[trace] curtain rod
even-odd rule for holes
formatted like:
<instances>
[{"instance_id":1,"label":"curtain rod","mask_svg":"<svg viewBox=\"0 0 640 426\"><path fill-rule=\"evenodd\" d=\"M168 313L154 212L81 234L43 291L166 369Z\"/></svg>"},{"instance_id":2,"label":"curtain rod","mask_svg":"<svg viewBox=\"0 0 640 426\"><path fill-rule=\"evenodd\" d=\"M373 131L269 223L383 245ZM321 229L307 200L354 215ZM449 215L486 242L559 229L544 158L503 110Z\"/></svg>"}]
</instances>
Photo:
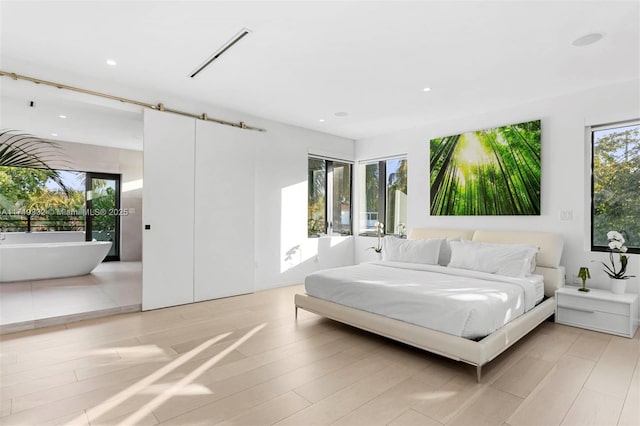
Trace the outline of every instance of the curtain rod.
<instances>
[{"instance_id":1,"label":"curtain rod","mask_svg":"<svg viewBox=\"0 0 640 426\"><path fill-rule=\"evenodd\" d=\"M210 117L205 113L199 115L166 107L162 102L156 105L120 97L118 96L93 91L72 86L54 82L39 79L0 70L0 76L6 76L16 80L23 80L58 88L77 92L99 97L105 98L139 106L159 111L167 112L198 119L205 121L209 121L238 128L263 132L267 131L261 128L249 126L242 122L232 122L216 118Z\"/></svg>"}]
</instances>

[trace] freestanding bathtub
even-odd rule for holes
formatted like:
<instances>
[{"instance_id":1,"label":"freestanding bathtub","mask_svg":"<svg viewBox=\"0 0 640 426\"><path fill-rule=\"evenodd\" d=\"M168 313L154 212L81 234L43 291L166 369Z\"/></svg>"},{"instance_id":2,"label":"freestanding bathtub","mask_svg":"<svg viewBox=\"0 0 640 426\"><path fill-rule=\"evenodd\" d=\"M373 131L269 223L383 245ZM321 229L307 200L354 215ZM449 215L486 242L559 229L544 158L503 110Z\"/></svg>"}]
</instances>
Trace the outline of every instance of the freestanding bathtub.
<instances>
[{"instance_id":1,"label":"freestanding bathtub","mask_svg":"<svg viewBox=\"0 0 640 426\"><path fill-rule=\"evenodd\" d=\"M32 280L56 278L76 276L89 274L105 257L109 251L112 243L107 241L77 242L34 243L12 244L3 244L0 240L0 282Z\"/></svg>"}]
</instances>

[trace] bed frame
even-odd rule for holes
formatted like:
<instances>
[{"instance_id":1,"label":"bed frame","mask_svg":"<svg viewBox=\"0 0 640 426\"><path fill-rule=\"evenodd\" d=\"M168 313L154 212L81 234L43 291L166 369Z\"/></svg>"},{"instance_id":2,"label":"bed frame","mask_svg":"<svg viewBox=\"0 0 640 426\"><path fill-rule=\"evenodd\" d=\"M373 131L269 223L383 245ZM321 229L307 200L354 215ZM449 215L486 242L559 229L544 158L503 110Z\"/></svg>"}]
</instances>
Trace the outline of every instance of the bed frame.
<instances>
[{"instance_id":1,"label":"bed frame","mask_svg":"<svg viewBox=\"0 0 640 426\"><path fill-rule=\"evenodd\" d=\"M533 232L479 231L454 229L414 229L409 235L409 239L440 238L462 238L480 242L501 243L518 243L536 245L540 248L537 258L537 267L535 273L544 276L545 300L531 310L479 341L475 341L455 336L387 317L342 305L304 294L295 294L295 310L297 319L298 308L422 349L455 360L476 366L476 378L479 383L481 379L482 366L491 361L555 313L555 290L564 286L565 268L559 265L562 252L563 240L558 234Z\"/></svg>"}]
</instances>

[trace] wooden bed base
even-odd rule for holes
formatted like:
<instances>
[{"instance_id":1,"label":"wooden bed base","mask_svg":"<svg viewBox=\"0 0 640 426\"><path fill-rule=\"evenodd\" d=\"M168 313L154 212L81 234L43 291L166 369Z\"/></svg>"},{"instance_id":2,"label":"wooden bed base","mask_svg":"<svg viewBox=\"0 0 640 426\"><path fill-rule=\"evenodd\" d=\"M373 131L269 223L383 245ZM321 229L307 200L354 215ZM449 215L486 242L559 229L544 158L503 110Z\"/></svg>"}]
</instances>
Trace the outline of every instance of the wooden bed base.
<instances>
[{"instance_id":1,"label":"wooden bed base","mask_svg":"<svg viewBox=\"0 0 640 426\"><path fill-rule=\"evenodd\" d=\"M304 294L295 294L295 306L296 320L299 308L400 342L455 360L476 366L476 378L480 383L482 366L491 361L548 318L555 313L555 298L546 299L531 310L479 341L475 341L447 334L376 314L371 313L314 297Z\"/></svg>"}]
</instances>

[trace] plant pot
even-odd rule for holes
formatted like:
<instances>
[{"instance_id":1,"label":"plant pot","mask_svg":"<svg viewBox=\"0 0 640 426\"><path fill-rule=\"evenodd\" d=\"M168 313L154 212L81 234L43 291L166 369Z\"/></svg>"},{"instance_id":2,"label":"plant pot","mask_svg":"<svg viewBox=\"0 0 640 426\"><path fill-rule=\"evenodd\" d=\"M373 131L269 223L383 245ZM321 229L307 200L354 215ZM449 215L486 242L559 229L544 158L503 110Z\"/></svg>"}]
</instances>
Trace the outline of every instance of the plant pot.
<instances>
[{"instance_id":1,"label":"plant pot","mask_svg":"<svg viewBox=\"0 0 640 426\"><path fill-rule=\"evenodd\" d=\"M624 294L626 289L626 281L628 280L622 279L616 279L612 278L610 279L611 285L611 291L616 294Z\"/></svg>"}]
</instances>

